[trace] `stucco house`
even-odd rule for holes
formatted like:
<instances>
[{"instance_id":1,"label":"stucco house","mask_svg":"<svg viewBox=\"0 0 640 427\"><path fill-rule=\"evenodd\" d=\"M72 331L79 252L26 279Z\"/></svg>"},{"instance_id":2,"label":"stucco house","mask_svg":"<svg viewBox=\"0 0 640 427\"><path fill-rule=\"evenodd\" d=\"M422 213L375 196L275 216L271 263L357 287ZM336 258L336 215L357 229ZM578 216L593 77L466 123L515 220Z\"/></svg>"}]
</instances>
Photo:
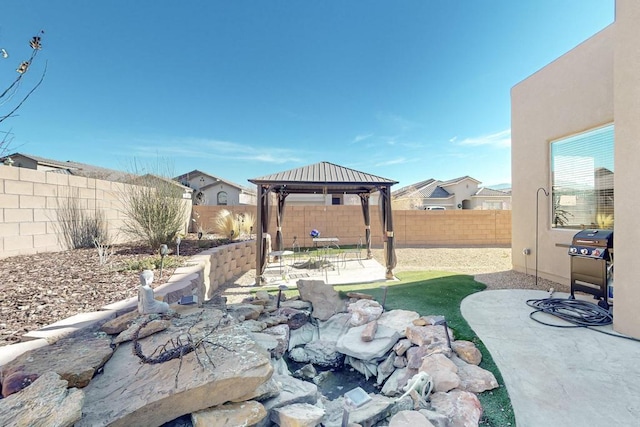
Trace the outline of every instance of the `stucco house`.
<instances>
[{"instance_id":1,"label":"stucco house","mask_svg":"<svg viewBox=\"0 0 640 427\"><path fill-rule=\"evenodd\" d=\"M0 158L0 162L7 166L20 167L41 171L66 174L110 181L116 181L121 182L126 181L127 177L131 175L125 172L72 161L60 161L23 153L16 152Z\"/></svg>"},{"instance_id":2,"label":"stucco house","mask_svg":"<svg viewBox=\"0 0 640 427\"><path fill-rule=\"evenodd\" d=\"M256 205L256 191L198 170L194 170L173 178L174 180L194 190L193 195L193 205Z\"/></svg>"},{"instance_id":3,"label":"stucco house","mask_svg":"<svg viewBox=\"0 0 640 427\"><path fill-rule=\"evenodd\" d=\"M540 276L569 285L571 265L567 247L581 228L615 228L613 244L615 267L613 310L613 328L618 332L640 338L640 317L637 313L640 302L640 265L637 247L640 240L638 182L640 178L640 119L640 3L636 0L616 0L615 22L513 87L511 91L512 115L512 177L513 199L512 224L512 260L514 269L522 272L536 264Z\"/></svg>"},{"instance_id":4,"label":"stucco house","mask_svg":"<svg viewBox=\"0 0 640 427\"><path fill-rule=\"evenodd\" d=\"M489 210L506 210L511 209L511 195L507 192L479 186L481 182L469 176L465 176L445 181L430 179L400 188L392 193L392 197L398 208L413 209L443 209L447 210L464 209Z\"/></svg>"}]
</instances>

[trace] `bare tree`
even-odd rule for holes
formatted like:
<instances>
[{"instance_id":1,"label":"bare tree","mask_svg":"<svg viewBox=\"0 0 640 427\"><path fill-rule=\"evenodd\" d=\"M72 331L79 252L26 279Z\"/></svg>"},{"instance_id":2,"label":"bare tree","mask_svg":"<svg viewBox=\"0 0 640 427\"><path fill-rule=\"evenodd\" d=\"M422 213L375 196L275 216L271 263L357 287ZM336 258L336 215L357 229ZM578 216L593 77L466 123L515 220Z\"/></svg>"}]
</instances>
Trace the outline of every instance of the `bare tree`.
<instances>
[{"instance_id":1,"label":"bare tree","mask_svg":"<svg viewBox=\"0 0 640 427\"><path fill-rule=\"evenodd\" d=\"M31 54L29 58L20 62L16 69L17 75L0 94L0 107L3 111L0 114L0 124L10 117L14 117L16 113L31 95L40 85L43 81L46 73L46 62L39 80L24 94L20 91L23 80L33 65L36 58L42 47L42 37L45 32L41 30L37 35L33 36L29 42L31 50ZM8 151L11 140L11 131L4 131L0 140L0 157ZM0 60L5 61L10 59L10 52L5 48L0 47Z\"/></svg>"}]
</instances>

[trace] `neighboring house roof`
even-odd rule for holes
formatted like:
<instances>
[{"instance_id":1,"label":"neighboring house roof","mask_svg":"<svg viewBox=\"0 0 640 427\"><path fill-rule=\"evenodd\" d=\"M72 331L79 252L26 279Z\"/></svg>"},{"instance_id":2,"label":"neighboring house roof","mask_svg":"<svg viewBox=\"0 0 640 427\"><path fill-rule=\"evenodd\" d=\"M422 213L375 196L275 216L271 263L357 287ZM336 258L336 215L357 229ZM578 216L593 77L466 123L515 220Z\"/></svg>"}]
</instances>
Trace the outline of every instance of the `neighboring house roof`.
<instances>
[{"instance_id":1,"label":"neighboring house roof","mask_svg":"<svg viewBox=\"0 0 640 427\"><path fill-rule=\"evenodd\" d=\"M374 191L381 185L387 187L398 183L396 181L345 167L328 162L321 162L305 166L248 180L256 185L267 184L273 184L290 192L305 193L310 193L321 191L326 188L329 192L355 194Z\"/></svg>"},{"instance_id":2,"label":"neighboring house roof","mask_svg":"<svg viewBox=\"0 0 640 427\"><path fill-rule=\"evenodd\" d=\"M482 187L471 197L509 197L511 196L510 192L487 188L488 187Z\"/></svg>"},{"instance_id":3,"label":"neighboring house roof","mask_svg":"<svg viewBox=\"0 0 640 427\"><path fill-rule=\"evenodd\" d=\"M178 182L172 179L153 174L146 174L141 176L136 176L128 181L129 182L135 184L140 184L142 185L147 182L159 181L173 185L180 189L184 192L191 193L195 190Z\"/></svg>"},{"instance_id":4,"label":"neighboring house roof","mask_svg":"<svg viewBox=\"0 0 640 427\"><path fill-rule=\"evenodd\" d=\"M440 184L442 186L446 186L456 184L462 182L460 181L469 180L476 182L478 184L482 183L481 182L469 176L465 176L457 178L446 181L441 181Z\"/></svg>"},{"instance_id":5,"label":"neighboring house roof","mask_svg":"<svg viewBox=\"0 0 640 427\"><path fill-rule=\"evenodd\" d=\"M29 159L44 167L50 167L57 170L49 172L63 173L72 175L111 181L126 181L131 174L126 172L105 168L87 164L71 161L61 161L17 152L0 158L0 162L3 162L7 157L11 157L14 162L14 166L20 167L20 158L24 158Z\"/></svg>"},{"instance_id":6,"label":"neighboring house roof","mask_svg":"<svg viewBox=\"0 0 640 427\"><path fill-rule=\"evenodd\" d=\"M196 178L200 176L205 176L217 182L213 182L198 189L203 190L216 185L221 182L233 187L237 188L242 191L248 193L255 194L255 190L227 180L218 177L201 171L196 169L176 177L173 179L179 182L187 181Z\"/></svg>"}]
</instances>

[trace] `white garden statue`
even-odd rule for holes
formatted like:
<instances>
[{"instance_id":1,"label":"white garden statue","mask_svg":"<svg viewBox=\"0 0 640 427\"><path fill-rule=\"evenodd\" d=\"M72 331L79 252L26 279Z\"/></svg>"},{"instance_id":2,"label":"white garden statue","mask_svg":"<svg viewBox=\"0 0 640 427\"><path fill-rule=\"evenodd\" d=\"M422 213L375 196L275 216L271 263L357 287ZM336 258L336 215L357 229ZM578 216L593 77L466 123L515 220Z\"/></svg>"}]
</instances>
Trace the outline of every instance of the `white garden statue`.
<instances>
[{"instance_id":1,"label":"white garden statue","mask_svg":"<svg viewBox=\"0 0 640 427\"><path fill-rule=\"evenodd\" d=\"M140 275L140 280L141 284L138 290L138 311L140 314L165 313L169 311L169 305L165 302L154 300L154 292L150 285L153 281L154 275L153 271L149 270L144 270Z\"/></svg>"}]
</instances>

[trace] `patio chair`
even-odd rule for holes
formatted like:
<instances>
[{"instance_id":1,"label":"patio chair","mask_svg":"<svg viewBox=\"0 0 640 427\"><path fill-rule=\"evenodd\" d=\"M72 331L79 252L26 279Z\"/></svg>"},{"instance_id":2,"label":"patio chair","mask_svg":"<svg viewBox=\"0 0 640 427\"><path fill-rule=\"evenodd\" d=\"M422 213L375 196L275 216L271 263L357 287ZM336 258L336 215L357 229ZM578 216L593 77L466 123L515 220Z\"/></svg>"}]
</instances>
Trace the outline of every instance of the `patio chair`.
<instances>
[{"instance_id":1,"label":"patio chair","mask_svg":"<svg viewBox=\"0 0 640 427\"><path fill-rule=\"evenodd\" d=\"M364 266L362 259L362 253L363 243L362 238L359 238L355 248L349 249L345 249L342 255L342 260L343 268L346 268L347 258L350 254L354 257L363 268Z\"/></svg>"}]
</instances>

